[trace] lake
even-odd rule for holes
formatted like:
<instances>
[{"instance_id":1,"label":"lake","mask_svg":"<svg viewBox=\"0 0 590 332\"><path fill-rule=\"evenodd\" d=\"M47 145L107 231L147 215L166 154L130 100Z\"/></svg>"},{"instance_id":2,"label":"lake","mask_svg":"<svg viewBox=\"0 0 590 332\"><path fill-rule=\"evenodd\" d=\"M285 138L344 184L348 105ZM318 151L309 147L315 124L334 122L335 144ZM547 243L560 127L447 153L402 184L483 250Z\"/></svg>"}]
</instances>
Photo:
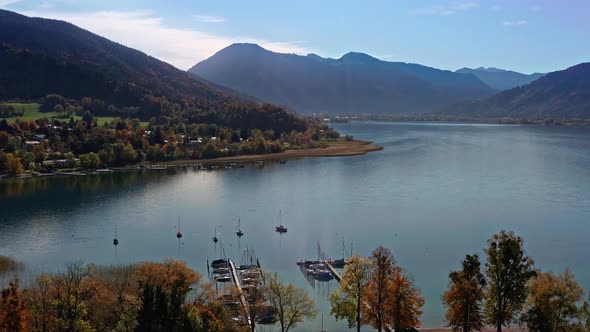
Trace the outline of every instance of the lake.
<instances>
[{"instance_id":1,"label":"lake","mask_svg":"<svg viewBox=\"0 0 590 332\"><path fill-rule=\"evenodd\" d=\"M294 283L315 295L324 317L325 330L340 330L347 326L329 317L329 304L324 297L338 286L336 281L311 287L294 263L302 258L317 259L317 243L330 257L341 258L343 241L356 252L367 255L380 244L390 248L399 264L412 276L425 298L423 325L427 327L444 326L444 311L440 298L447 286L449 270L458 268L465 254L478 253L482 256L487 239L504 228L524 237L526 250L540 269L560 272L569 267L587 291L590 286L590 129L534 126L426 123L356 122L334 125L340 132L384 146L384 150L361 156L289 160L287 164L268 163L262 168L252 167L203 171L190 169L129 171L79 177L59 177L0 182L0 254L13 256L27 264L31 273L42 270L57 271L68 261L81 260L98 264L109 264L181 258L198 271L206 273L206 261L218 258L220 249L211 240L216 227L227 256L240 263L244 247L254 248L264 270L277 273L286 281ZM274 231L280 211L289 233L280 236ZM320 330L321 314L317 320L301 326L300 331ZM235 234L238 217L245 235L239 242ZM179 244L176 235L178 217L184 236ZM112 246L116 224L118 228L119 247ZM260 331L272 331L269 326Z\"/></svg>"}]
</instances>

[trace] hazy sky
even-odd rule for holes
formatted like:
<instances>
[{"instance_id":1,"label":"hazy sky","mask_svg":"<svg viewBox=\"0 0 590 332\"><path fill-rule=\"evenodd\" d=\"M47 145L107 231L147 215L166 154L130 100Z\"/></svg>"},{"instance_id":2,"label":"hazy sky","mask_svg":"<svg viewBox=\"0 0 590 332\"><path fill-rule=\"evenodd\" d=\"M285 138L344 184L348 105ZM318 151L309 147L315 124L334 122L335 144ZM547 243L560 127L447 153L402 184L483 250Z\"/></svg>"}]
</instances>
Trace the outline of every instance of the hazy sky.
<instances>
[{"instance_id":1,"label":"hazy sky","mask_svg":"<svg viewBox=\"0 0 590 332\"><path fill-rule=\"evenodd\" d=\"M426 0L404 1L391 0L375 1L326 1L316 0L278 1L168 0L109 0L95 1L73 0L0 0L0 7L27 15L63 19L120 43L143 51L183 69L188 68L233 42L254 42L274 51L302 54L313 52L325 57L338 57L350 51L365 52L384 60L418 63L439 68L453 70L463 67L493 66L527 73L559 70L578 63L590 61L590 0L532 0L446 1Z\"/></svg>"}]
</instances>

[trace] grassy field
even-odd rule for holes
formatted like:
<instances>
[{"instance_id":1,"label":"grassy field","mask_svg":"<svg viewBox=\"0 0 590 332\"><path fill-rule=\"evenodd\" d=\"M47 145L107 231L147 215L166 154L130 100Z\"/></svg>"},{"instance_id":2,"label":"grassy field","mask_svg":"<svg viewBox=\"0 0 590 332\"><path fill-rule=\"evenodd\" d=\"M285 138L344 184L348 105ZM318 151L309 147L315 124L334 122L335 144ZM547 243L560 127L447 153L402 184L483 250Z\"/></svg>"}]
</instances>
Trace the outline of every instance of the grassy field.
<instances>
[{"instance_id":1,"label":"grassy field","mask_svg":"<svg viewBox=\"0 0 590 332\"><path fill-rule=\"evenodd\" d=\"M17 110L24 110L24 115L20 119L24 121L34 120L45 117L49 118L57 116L56 112L51 112L43 113L39 111L40 105L36 103L27 103L29 104L21 103L3 103L2 105L12 106ZM14 122L18 117L10 117L5 119L9 122Z\"/></svg>"},{"instance_id":2,"label":"grassy field","mask_svg":"<svg viewBox=\"0 0 590 332\"><path fill-rule=\"evenodd\" d=\"M40 105L36 103L0 103L3 105L11 106L18 110L24 110L24 115L19 119L22 121L37 120L35 119L48 118L48 119L55 118L59 118L57 113L53 112L40 112ZM111 122L117 119L116 117L95 117L97 123L100 127L106 122ZM9 122L14 122L19 117L10 117L5 119ZM141 126L147 127L148 122L141 122ZM83 117L74 115L74 119L79 120ZM69 117L61 117L61 119L69 120Z\"/></svg>"}]
</instances>

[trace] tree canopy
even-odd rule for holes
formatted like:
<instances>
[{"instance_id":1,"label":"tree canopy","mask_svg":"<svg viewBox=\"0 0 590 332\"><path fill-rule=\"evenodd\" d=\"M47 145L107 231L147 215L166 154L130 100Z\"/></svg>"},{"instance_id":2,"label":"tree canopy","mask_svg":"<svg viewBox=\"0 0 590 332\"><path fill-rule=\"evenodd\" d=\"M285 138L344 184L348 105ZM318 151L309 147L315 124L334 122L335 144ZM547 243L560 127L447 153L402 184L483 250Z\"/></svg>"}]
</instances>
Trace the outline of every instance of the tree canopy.
<instances>
[{"instance_id":1,"label":"tree canopy","mask_svg":"<svg viewBox=\"0 0 590 332\"><path fill-rule=\"evenodd\" d=\"M518 315L524 304L527 296L527 284L530 279L536 275L533 269L534 260L524 254L523 239L512 232L502 231L492 236L488 241L486 270L486 274L488 285L486 292L485 313L487 318L487 322L496 326L497 331L501 332L503 326L507 326L518 319Z\"/></svg>"},{"instance_id":2,"label":"tree canopy","mask_svg":"<svg viewBox=\"0 0 590 332\"><path fill-rule=\"evenodd\" d=\"M443 303L447 308L445 316L449 327L465 332L478 331L484 327L485 323L483 313L483 308L484 288L486 284L485 278L480 269L481 264L478 255L467 255L462 262L462 269L449 273L449 288L443 295Z\"/></svg>"}]
</instances>

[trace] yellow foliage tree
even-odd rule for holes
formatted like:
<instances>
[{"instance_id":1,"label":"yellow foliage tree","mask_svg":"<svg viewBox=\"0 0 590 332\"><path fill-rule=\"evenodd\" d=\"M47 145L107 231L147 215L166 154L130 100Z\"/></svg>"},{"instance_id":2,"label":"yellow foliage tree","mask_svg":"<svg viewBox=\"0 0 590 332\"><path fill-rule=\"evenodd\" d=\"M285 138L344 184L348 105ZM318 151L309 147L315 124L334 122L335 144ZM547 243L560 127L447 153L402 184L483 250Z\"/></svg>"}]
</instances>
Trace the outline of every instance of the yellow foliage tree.
<instances>
[{"instance_id":1,"label":"yellow foliage tree","mask_svg":"<svg viewBox=\"0 0 590 332\"><path fill-rule=\"evenodd\" d=\"M529 288L530 292L525 305L525 313L522 317L530 331L552 332L573 330L575 326L575 321L582 309L582 303L584 291L577 282L573 274L567 269L562 275L556 275L550 272L537 272L536 277L531 280L529 284Z\"/></svg>"},{"instance_id":2,"label":"yellow foliage tree","mask_svg":"<svg viewBox=\"0 0 590 332\"><path fill-rule=\"evenodd\" d=\"M24 172L24 168L21 159L15 156L11 153L7 153L7 170L8 174L15 175L21 174Z\"/></svg>"},{"instance_id":3,"label":"yellow foliage tree","mask_svg":"<svg viewBox=\"0 0 590 332\"><path fill-rule=\"evenodd\" d=\"M347 320L349 328L356 327L360 332L361 320L361 303L365 300L362 296L362 290L368 281L371 262L367 259L363 258L358 255L355 255L348 259L344 269L339 289L330 295L331 309L331 313L337 320L342 319Z\"/></svg>"}]
</instances>

